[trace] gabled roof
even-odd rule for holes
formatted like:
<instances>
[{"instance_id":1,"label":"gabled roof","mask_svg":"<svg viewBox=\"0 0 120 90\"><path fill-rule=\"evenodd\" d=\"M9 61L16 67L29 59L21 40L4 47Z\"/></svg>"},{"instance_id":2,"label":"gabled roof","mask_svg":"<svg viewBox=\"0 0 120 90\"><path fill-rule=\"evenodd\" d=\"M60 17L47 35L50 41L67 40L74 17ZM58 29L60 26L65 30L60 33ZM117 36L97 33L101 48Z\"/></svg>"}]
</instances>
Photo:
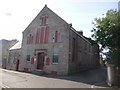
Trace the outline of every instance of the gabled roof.
<instances>
[{"instance_id":1,"label":"gabled roof","mask_svg":"<svg viewBox=\"0 0 120 90\"><path fill-rule=\"evenodd\" d=\"M54 14L60 18L62 20L69 25L67 22L54 12L49 8L48 8L46 4L44 7L33 20L27 27L23 32L31 25L34 21L41 13L44 9L48 9L49 10ZM88 42L90 41L86 39L86 38L79 34L78 33L72 26L70 30L74 31L76 34L86 41L90 44L92 43Z\"/></svg>"},{"instance_id":2,"label":"gabled roof","mask_svg":"<svg viewBox=\"0 0 120 90\"><path fill-rule=\"evenodd\" d=\"M41 13L44 9L46 9L50 11L60 18L62 20L68 24L67 22L54 12L49 8L48 8L46 4L43 8L32 21L25 29L23 32L26 31L26 30L35 20Z\"/></svg>"},{"instance_id":3,"label":"gabled roof","mask_svg":"<svg viewBox=\"0 0 120 90\"><path fill-rule=\"evenodd\" d=\"M21 42L19 42L17 43L8 50L11 50L21 49Z\"/></svg>"}]
</instances>

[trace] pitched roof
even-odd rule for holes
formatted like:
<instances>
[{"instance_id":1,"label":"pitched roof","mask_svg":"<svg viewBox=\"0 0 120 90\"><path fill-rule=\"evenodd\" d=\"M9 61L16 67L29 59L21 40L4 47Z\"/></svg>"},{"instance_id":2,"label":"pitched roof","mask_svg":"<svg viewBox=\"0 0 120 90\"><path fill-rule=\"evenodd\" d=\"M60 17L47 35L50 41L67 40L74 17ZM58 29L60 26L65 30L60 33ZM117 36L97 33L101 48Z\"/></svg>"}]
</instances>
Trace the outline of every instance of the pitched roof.
<instances>
[{"instance_id":1,"label":"pitched roof","mask_svg":"<svg viewBox=\"0 0 120 90\"><path fill-rule=\"evenodd\" d=\"M20 49L21 47L21 42L19 42L17 43L8 50L11 50Z\"/></svg>"},{"instance_id":2,"label":"pitched roof","mask_svg":"<svg viewBox=\"0 0 120 90\"><path fill-rule=\"evenodd\" d=\"M49 8L48 8L46 4L44 7L38 14L27 27L23 32L29 27L40 14L44 9L48 9L49 10L54 14L56 15L62 20L69 25L67 22L54 12ZM69 29L75 32L75 33L86 41L90 44L92 43L88 42L90 41L86 39L86 38L79 34L78 33L71 25L71 29Z\"/></svg>"},{"instance_id":3,"label":"pitched roof","mask_svg":"<svg viewBox=\"0 0 120 90\"><path fill-rule=\"evenodd\" d=\"M22 33L26 31L26 30L36 19L41 13L42 11L46 9L47 10L51 11L53 14L57 15L57 17L58 17L62 20L68 24L67 22L54 12L49 8L48 7L46 4L43 8L37 15L31 22L25 29Z\"/></svg>"}]
</instances>

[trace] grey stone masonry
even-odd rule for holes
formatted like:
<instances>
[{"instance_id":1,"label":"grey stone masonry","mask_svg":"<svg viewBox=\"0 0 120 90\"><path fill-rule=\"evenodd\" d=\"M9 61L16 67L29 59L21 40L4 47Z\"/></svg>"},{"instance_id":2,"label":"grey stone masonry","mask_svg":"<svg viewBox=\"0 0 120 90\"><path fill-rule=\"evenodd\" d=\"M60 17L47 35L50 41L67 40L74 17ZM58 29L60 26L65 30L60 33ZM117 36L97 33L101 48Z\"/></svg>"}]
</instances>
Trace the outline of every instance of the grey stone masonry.
<instances>
[{"instance_id":1,"label":"grey stone masonry","mask_svg":"<svg viewBox=\"0 0 120 90\"><path fill-rule=\"evenodd\" d=\"M72 29L72 25L69 24L56 14L45 5L45 6L41 11L29 25L23 32L22 46L21 51L21 58L19 68L20 71L30 72L35 71L39 69L44 71L44 72L48 74L61 75L66 75L79 72L79 71L88 69L93 68L100 65L95 64L98 62L99 64L99 53L97 59L95 53L96 51L94 50L99 48L94 47L86 38L78 33L77 32L73 27Z\"/></svg>"}]
</instances>

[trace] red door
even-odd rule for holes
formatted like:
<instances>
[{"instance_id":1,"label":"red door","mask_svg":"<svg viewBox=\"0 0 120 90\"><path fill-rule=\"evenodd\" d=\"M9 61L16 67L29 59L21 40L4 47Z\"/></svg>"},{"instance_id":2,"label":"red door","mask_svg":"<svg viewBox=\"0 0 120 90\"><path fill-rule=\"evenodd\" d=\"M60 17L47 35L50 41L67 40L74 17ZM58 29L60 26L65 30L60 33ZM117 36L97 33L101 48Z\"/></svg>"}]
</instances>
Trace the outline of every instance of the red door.
<instances>
[{"instance_id":1,"label":"red door","mask_svg":"<svg viewBox=\"0 0 120 90\"><path fill-rule=\"evenodd\" d=\"M17 59L16 67L16 71L18 71L19 67L19 59Z\"/></svg>"},{"instance_id":2,"label":"red door","mask_svg":"<svg viewBox=\"0 0 120 90\"><path fill-rule=\"evenodd\" d=\"M37 69L39 69L43 70L44 68L44 59L45 57L44 52L40 52L39 54L38 52L37 59Z\"/></svg>"}]
</instances>

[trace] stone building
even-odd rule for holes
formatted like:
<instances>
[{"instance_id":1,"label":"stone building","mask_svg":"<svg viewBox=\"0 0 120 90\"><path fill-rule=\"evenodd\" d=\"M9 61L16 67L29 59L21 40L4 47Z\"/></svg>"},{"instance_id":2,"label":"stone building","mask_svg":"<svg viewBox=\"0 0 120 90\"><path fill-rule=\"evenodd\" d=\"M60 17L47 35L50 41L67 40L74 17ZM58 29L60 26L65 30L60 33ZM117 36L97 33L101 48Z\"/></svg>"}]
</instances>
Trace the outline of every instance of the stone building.
<instances>
[{"instance_id":1,"label":"stone building","mask_svg":"<svg viewBox=\"0 0 120 90\"><path fill-rule=\"evenodd\" d=\"M74 29L71 24L69 24L55 13L51 10L45 5L45 6L41 11L35 18L28 26L23 32L22 46L21 51L21 58L19 68L20 71L30 72L35 71L41 71L41 70L48 74L66 75L81 72L79 71L86 70L91 68L95 68L99 66L99 57L98 48L99 48L97 44L93 45L91 44L89 40L85 38L82 34L82 32L79 32Z\"/></svg>"},{"instance_id":2,"label":"stone building","mask_svg":"<svg viewBox=\"0 0 120 90\"><path fill-rule=\"evenodd\" d=\"M0 54L1 58L0 59L0 64L2 65L0 65L2 68L6 68L7 64L8 56L9 53L8 52L11 47L18 42L16 39L11 40L7 40L3 39L1 40L0 41Z\"/></svg>"},{"instance_id":3,"label":"stone building","mask_svg":"<svg viewBox=\"0 0 120 90\"><path fill-rule=\"evenodd\" d=\"M21 42L19 42L17 43L9 49L9 53L7 65L7 69L10 69L18 71L19 69L19 64L21 53Z\"/></svg>"}]
</instances>

